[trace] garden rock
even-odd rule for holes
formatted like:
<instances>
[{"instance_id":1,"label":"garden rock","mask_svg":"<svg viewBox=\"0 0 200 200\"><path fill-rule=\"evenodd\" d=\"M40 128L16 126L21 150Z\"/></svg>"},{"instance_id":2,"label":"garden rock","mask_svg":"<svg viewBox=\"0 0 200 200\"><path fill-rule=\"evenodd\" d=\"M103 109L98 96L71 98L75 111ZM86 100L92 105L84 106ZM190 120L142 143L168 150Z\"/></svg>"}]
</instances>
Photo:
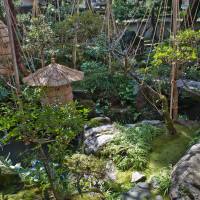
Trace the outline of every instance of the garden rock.
<instances>
[{"instance_id":1,"label":"garden rock","mask_svg":"<svg viewBox=\"0 0 200 200\"><path fill-rule=\"evenodd\" d=\"M143 125L143 124L147 125L158 126L162 126L163 124L163 122L159 120L144 120L140 122L135 124L126 124L126 127L130 128L134 128L138 126L139 125Z\"/></svg>"},{"instance_id":2,"label":"garden rock","mask_svg":"<svg viewBox=\"0 0 200 200\"><path fill-rule=\"evenodd\" d=\"M170 191L170 194L171 200L199 200L200 198L200 173L199 169L200 163L200 143L197 144L192 146L191 148L186 154L175 166L172 172L172 183Z\"/></svg>"},{"instance_id":3,"label":"garden rock","mask_svg":"<svg viewBox=\"0 0 200 200\"><path fill-rule=\"evenodd\" d=\"M162 196L161 195L157 195L155 198L155 200L164 200Z\"/></svg>"},{"instance_id":4,"label":"garden rock","mask_svg":"<svg viewBox=\"0 0 200 200\"><path fill-rule=\"evenodd\" d=\"M111 161L111 160L107 162L106 167L106 178L110 180L115 181L116 180L116 176L117 172L116 173L116 168L113 161Z\"/></svg>"},{"instance_id":5,"label":"garden rock","mask_svg":"<svg viewBox=\"0 0 200 200\"><path fill-rule=\"evenodd\" d=\"M20 176L16 173L18 172L16 172L9 167L7 167L1 160L0 163L0 191L3 190L10 188L8 187L14 188L16 186L18 187L22 186L22 182Z\"/></svg>"},{"instance_id":6,"label":"garden rock","mask_svg":"<svg viewBox=\"0 0 200 200\"><path fill-rule=\"evenodd\" d=\"M100 126L103 125L111 124L111 122L110 118L106 117L97 117L90 119L90 120L87 125L87 129Z\"/></svg>"},{"instance_id":7,"label":"garden rock","mask_svg":"<svg viewBox=\"0 0 200 200\"><path fill-rule=\"evenodd\" d=\"M158 189L159 187L159 181L158 180L155 176L151 178L150 183L152 188L154 189Z\"/></svg>"},{"instance_id":8,"label":"garden rock","mask_svg":"<svg viewBox=\"0 0 200 200\"><path fill-rule=\"evenodd\" d=\"M140 123L145 124L156 126L160 126L163 125L163 122L159 120L144 120Z\"/></svg>"},{"instance_id":9,"label":"garden rock","mask_svg":"<svg viewBox=\"0 0 200 200\"><path fill-rule=\"evenodd\" d=\"M196 91L200 92L200 82L191 80L178 80L177 83L177 87L187 90L189 89L190 90Z\"/></svg>"},{"instance_id":10,"label":"garden rock","mask_svg":"<svg viewBox=\"0 0 200 200\"><path fill-rule=\"evenodd\" d=\"M145 182L141 182L137 184L136 185L136 186L127 192L122 195L122 200L144 200L144 199L148 200L152 199L151 193L150 190L149 184Z\"/></svg>"},{"instance_id":11,"label":"garden rock","mask_svg":"<svg viewBox=\"0 0 200 200\"><path fill-rule=\"evenodd\" d=\"M84 135L85 137L84 146L85 144L85 152L88 153L95 153L101 149L104 146L108 143L112 141L116 136L119 132L119 130L113 124L111 125L104 125L97 127L86 130L85 131Z\"/></svg>"},{"instance_id":12,"label":"garden rock","mask_svg":"<svg viewBox=\"0 0 200 200\"><path fill-rule=\"evenodd\" d=\"M131 182L133 183L137 183L137 182L146 180L146 179L145 175L141 173L136 171L137 172L133 172L132 175Z\"/></svg>"}]
</instances>

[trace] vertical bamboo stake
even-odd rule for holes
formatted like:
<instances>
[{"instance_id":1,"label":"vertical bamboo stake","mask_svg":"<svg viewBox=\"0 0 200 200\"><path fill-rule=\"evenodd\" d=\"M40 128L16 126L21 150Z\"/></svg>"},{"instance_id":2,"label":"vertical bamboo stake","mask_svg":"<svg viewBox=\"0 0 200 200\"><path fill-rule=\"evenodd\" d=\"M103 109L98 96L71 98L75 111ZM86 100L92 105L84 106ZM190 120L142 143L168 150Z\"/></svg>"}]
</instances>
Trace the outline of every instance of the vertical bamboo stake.
<instances>
[{"instance_id":1,"label":"vertical bamboo stake","mask_svg":"<svg viewBox=\"0 0 200 200\"><path fill-rule=\"evenodd\" d=\"M77 51L78 37L77 33L79 25L79 0L77 0L76 7L77 7L76 12L78 19L78 23L76 20L75 29L75 33L73 45L73 50L72 57L73 63L73 67L76 68L77 58Z\"/></svg>"},{"instance_id":2,"label":"vertical bamboo stake","mask_svg":"<svg viewBox=\"0 0 200 200\"><path fill-rule=\"evenodd\" d=\"M110 4L110 0L107 0L107 6L106 10L107 14L106 16L107 26L107 32L108 42L108 46L110 45L111 41L111 37L110 22L111 13ZM112 72L112 63L110 50L109 48L108 59L108 67L110 72Z\"/></svg>"},{"instance_id":3,"label":"vertical bamboo stake","mask_svg":"<svg viewBox=\"0 0 200 200\"><path fill-rule=\"evenodd\" d=\"M20 92L20 88L19 73L17 63L15 49L13 34L12 24L10 10L8 2L8 0L4 0L4 7L5 7L7 23L8 27L8 31L9 37L11 48L12 59L14 68L14 72L16 88L16 93L18 96Z\"/></svg>"},{"instance_id":4,"label":"vertical bamboo stake","mask_svg":"<svg viewBox=\"0 0 200 200\"><path fill-rule=\"evenodd\" d=\"M178 90L176 82L177 78L177 63L174 61L172 64L171 81L171 92L170 109L170 115L171 119L176 120L178 117ZM173 0L173 34L173 44L174 48L176 48L175 39L176 39L177 29L178 23L177 22L179 6L179 0Z\"/></svg>"},{"instance_id":5,"label":"vertical bamboo stake","mask_svg":"<svg viewBox=\"0 0 200 200\"><path fill-rule=\"evenodd\" d=\"M58 20L61 21L60 10L60 4L59 0L56 1L58 13Z\"/></svg>"}]
</instances>

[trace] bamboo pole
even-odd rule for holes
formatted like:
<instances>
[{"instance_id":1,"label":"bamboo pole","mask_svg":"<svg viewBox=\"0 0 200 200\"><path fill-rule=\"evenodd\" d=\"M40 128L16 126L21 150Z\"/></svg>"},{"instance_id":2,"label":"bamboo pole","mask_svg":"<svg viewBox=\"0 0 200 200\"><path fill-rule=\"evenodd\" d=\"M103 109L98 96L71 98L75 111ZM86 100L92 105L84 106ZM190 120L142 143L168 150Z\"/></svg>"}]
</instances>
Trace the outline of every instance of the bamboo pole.
<instances>
[{"instance_id":1,"label":"bamboo pole","mask_svg":"<svg viewBox=\"0 0 200 200\"><path fill-rule=\"evenodd\" d=\"M111 11L110 4L110 0L107 0L107 6L106 10L107 14L106 13L107 28L108 45L109 46L111 42L111 31L110 27L111 23L110 25ZM109 48L108 59L108 68L111 73L112 71L112 63L110 50Z\"/></svg>"},{"instance_id":2,"label":"bamboo pole","mask_svg":"<svg viewBox=\"0 0 200 200\"><path fill-rule=\"evenodd\" d=\"M16 88L16 94L19 95L20 93L20 85L19 74L17 62L16 58L15 47L13 35L13 31L12 26L11 16L8 0L4 0L4 8L5 6L6 17L8 29L9 38L11 47L12 61L13 61L14 73Z\"/></svg>"},{"instance_id":3,"label":"bamboo pole","mask_svg":"<svg viewBox=\"0 0 200 200\"><path fill-rule=\"evenodd\" d=\"M76 13L78 18L75 25L75 33L73 45L73 50L72 57L73 67L76 68L77 68L76 63L77 65L77 51L78 37L78 33L77 33L79 26L79 5L80 1L78 0L77 1L75 8L76 6Z\"/></svg>"},{"instance_id":4,"label":"bamboo pole","mask_svg":"<svg viewBox=\"0 0 200 200\"><path fill-rule=\"evenodd\" d=\"M176 120L178 117L178 90L176 81L177 79L177 72L178 66L177 68L177 63L175 60L172 64L171 77L171 91L170 108L170 115L171 119ZM178 27L178 21L177 23L179 8L179 0L173 0L173 5L172 3L173 9L173 45L175 49L176 47L176 43L175 41L177 33Z\"/></svg>"}]
</instances>

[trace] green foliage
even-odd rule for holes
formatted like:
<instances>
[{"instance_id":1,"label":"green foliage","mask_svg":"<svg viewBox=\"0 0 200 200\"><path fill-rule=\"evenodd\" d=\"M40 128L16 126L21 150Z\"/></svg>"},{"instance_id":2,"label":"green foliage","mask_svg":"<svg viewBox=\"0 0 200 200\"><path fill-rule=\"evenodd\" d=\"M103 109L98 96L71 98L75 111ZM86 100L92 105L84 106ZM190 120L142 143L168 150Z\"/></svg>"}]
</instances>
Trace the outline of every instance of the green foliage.
<instances>
[{"instance_id":1,"label":"green foliage","mask_svg":"<svg viewBox=\"0 0 200 200\"><path fill-rule=\"evenodd\" d=\"M197 65L189 66L186 68L184 76L188 79L195 80L195 81L199 81L200 79L200 67L197 63Z\"/></svg>"},{"instance_id":2,"label":"green foliage","mask_svg":"<svg viewBox=\"0 0 200 200\"><path fill-rule=\"evenodd\" d=\"M86 46L84 50L84 54L85 58L89 60L90 59L96 60L100 62L105 61L105 57L106 58L109 51L107 43L107 37L105 33L100 33L102 34L99 34L89 42L87 46Z\"/></svg>"},{"instance_id":3,"label":"green foliage","mask_svg":"<svg viewBox=\"0 0 200 200\"><path fill-rule=\"evenodd\" d=\"M41 15L42 16L40 16L36 18L32 18L30 26L28 26L28 30L26 34L25 35L25 43L23 47L24 49L25 50L30 53L33 57L44 59L45 50L46 52L48 49L53 50L53 45L55 41L55 37L54 33L49 24L45 21L45 17Z\"/></svg>"},{"instance_id":4,"label":"green foliage","mask_svg":"<svg viewBox=\"0 0 200 200\"><path fill-rule=\"evenodd\" d=\"M91 128L96 127L103 125L104 125L104 123L99 121L100 120L96 120L95 118L92 118L92 119L88 121L87 126Z\"/></svg>"},{"instance_id":5,"label":"green foliage","mask_svg":"<svg viewBox=\"0 0 200 200\"><path fill-rule=\"evenodd\" d=\"M154 7L154 9L158 9L160 6L160 0L152 0L140 1L122 0L114 0L113 5L113 9L115 16L115 18L121 21L124 20L140 18L144 17L144 16L146 12L151 10L152 7Z\"/></svg>"},{"instance_id":6,"label":"green foliage","mask_svg":"<svg viewBox=\"0 0 200 200\"><path fill-rule=\"evenodd\" d=\"M186 29L186 30L179 32L177 36L176 37L176 41L177 45L185 46L186 44L186 46L190 45L192 46L196 46L200 40L200 31L196 31L191 29Z\"/></svg>"},{"instance_id":7,"label":"green foliage","mask_svg":"<svg viewBox=\"0 0 200 200\"><path fill-rule=\"evenodd\" d=\"M177 48L173 48L172 46L166 45L158 45L160 46L156 47L155 52L153 59L154 59L153 64L154 66L158 66L158 67L162 64L171 64L174 62L181 64L190 63L188 62L196 61L197 57L197 50L194 48L190 46L180 46Z\"/></svg>"},{"instance_id":8,"label":"green foliage","mask_svg":"<svg viewBox=\"0 0 200 200\"><path fill-rule=\"evenodd\" d=\"M136 82L130 79L125 75L120 73L110 74L104 64L92 61L93 62L86 62L82 64L81 69L87 74L83 83L84 88L91 92L93 94L97 94L96 98L101 99L112 101L112 100L119 101L122 105L127 104L133 104L135 99L135 95L137 94L138 88Z\"/></svg>"},{"instance_id":9,"label":"green foliage","mask_svg":"<svg viewBox=\"0 0 200 200\"><path fill-rule=\"evenodd\" d=\"M65 56L70 62L72 58L71 56L74 45L75 31L77 34L77 60L79 61L83 59L84 59L84 49L87 45L88 41L92 40L92 38L96 37L99 33L101 27L102 21L101 16L90 11L85 11L87 12L81 12L80 15L75 14L67 16L63 21L58 22L54 24L54 30L56 35L59 40L56 43L57 53L58 57L62 58L62 60Z\"/></svg>"},{"instance_id":10,"label":"green foliage","mask_svg":"<svg viewBox=\"0 0 200 200\"><path fill-rule=\"evenodd\" d=\"M171 184L171 169L172 171L171 166L169 169L169 167L167 168L162 168L157 176L155 176L155 178L157 181L159 185L158 188L158 192L163 195L165 196L166 195L170 192L169 191Z\"/></svg>"},{"instance_id":11,"label":"green foliage","mask_svg":"<svg viewBox=\"0 0 200 200\"><path fill-rule=\"evenodd\" d=\"M69 43L69 41L72 41L74 37L75 31L77 31L78 44L79 43L81 43L94 37L99 33L102 21L101 17L97 14L95 14L90 11L85 11L87 12L81 12L79 16L77 15L70 16L64 20L56 24L55 27L56 34L60 37L61 41L66 41L64 42ZM78 25L78 29L77 27Z\"/></svg>"},{"instance_id":12,"label":"green foliage","mask_svg":"<svg viewBox=\"0 0 200 200\"><path fill-rule=\"evenodd\" d=\"M69 142L73 138L74 138L77 133L81 131L84 121L80 112L76 108L75 104L69 104L65 106L61 107L53 107L47 106L42 108L36 105L31 104L27 103L28 104L23 104L23 110L14 110L10 108L6 108L2 108L3 112L8 109L9 109L9 113L6 111L5 115L1 115L0 121L1 123L1 131L7 131L6 140L10 140L12 137L25 141L35 142L33 141L35 140L47 138L45 139L51 139L57 137L62 137L65 142ZM2 123L9 118L6 124Z\"/></svg>"},{"instance_id":13,"label":"green foliage","mask_svg":"<svg viewBox=\"0 0 200 200\"><path fill-rule=\"evenodd\" d=\"M67 171L66 167L63 167L64 157L69 153L69 149L70 143L77 135L83 131L83 127L85 123L87 114L87 110L83 108L78 107L75 103L70 103L64 106L44 106L42 107L30 101L24 101L20 108L13 108L13 106L5 105L1 105L0 128L0 132L2 136L1 140L4 144L14 140L22 141L24 143L33 145L34 147L30 153L26 157L31 159L33 156L38 160L40 160L45 167L45 173L52 173L49 170L53 171L52 180L47 176L49 184L53 179L53 184L56 185L56 190L62 193L68 189L67 184L68 184ZM46 162L44 156L41 155L42 149L44 145L48 147L48 159ZM43 179L39 176L40 177L38 181L42 184ZM47 166L49 169L47 171ZM61 178L64 177L64 180Z\"/></svg>"},{"instance_id":14,"label":"green foliage","mask_svg":"<svg viewBox=\"0 0 200 200\"><path fill-rule=\"evenodd\" d=\"M118 137L105 148L102 154L106 156L111 156L119 169L124 170L133 169L133 168L137 170L143 170L146 168L148 161L148 156L150 152L152 149L152 143L154 138L161 134L161 132L159 129L152 126L146 125L141 125L134 128L121 128L121 132Z\"/></svg>"},{"instance_id":15,"label":"green foliage","mask_svg":"<svg viewBox=\"0 0 200 200\"><path fill-rule=\"evenodd\" d=\"M89 176L91 175L97 178L101 178L105 176L105 161L99 159L92 155L86 156L88 155L82 154L73 154L70 158L66 157L65 162L65 163L69 169L72 173L77 174L81 176L87 175Z\"/></svg>"},{"instance_id":16,"label":"green foliage","mask_svg":"<svg viewBox=\"0 0 200 200\"><path fill-rule=\"evenodd\" d=\"M179 64L184 64L196 61L197 59L198 54L197 49L197 45L196 45L200 39L200 35L199 31L196 31L188 29L186 30L178 33L176 37L175 41L172 41L173 44L162 44L156 47L154 57L153 55L153 60L152 64L158 67L163 64L171 64L175 62Z\"/></svg>"},{"instance_id":17,"label":"green foliage","mask_svg":"<svg viewBox=\"0 0 200 200\"><path fill-rule=\"evenodd\" d=\"M88 155L82 154L73 154L69 159L68 156L65 160L65 163L69 170L74 176L75 178L74 183L78 192L81 193L84 191L91 192L96 190L97 192L100 188L101 183L102 184L106 174L106 165L105 161L101 160L96 157L92 155L86 156ZM71 183L73 183L73 178L71 178Z\"/></svg>"},{"instance_id":18,"label":"green foliage","mask_svg":"<svg viewBox=\"0 0 200 200\"><path fill-rule=\"evenodd\" d=\"M132 17L137 18L138 18L144 15L146 10L146 6L145 3L140 4L140 7L139 4L137 2L126 0L115 0L113 5L113 9L116 19L121 20L126 20L132 18Z\"/></svg>"},{"instance_id":19,"label":"green foliage","mask_svg":"<svg viewBox=\"0 0 200 200\"><path fill-rule=\"evenodd\" d=\"M188 146L191 146L197 144L200 140L200 128L196 130L194 134L194 137L190 143L190 145Z\"/></svg>"},{"instance_id":20,"label":"green foliage","mask_svg":"<svg viewBox=\"0 0 200 200\"><path fill-rule=\"evenodd\" d=\"M26 188L14 194L10 193L12 194L9 194L5 195L3 199L2 200L6 199L9 200L34 200L32 199L42 200L42 198L41 191L37 188L31 187L33 188Z\"/></svg>"}]
</instances>

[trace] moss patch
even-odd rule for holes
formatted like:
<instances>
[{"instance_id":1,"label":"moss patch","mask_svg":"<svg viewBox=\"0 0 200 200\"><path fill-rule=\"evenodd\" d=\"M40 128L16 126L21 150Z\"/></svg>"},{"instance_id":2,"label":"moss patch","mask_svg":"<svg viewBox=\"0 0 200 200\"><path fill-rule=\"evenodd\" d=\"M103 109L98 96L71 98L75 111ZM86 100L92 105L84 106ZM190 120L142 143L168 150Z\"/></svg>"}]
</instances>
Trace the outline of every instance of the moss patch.
<instances>
[{"instance_id":1,"label":"moss patch","mask_svg":"<svg viewBox=\"0 0 200 200\"><path fill-rule=\"evenodd\" d=\"M92 195L88 194L84 194L82 195L77 195L73 197L72 196L72 200L101 200L102 199L102 195L98 194L94 195L96 194Z\"/></svg>"},{"instance_id":2,"label":"moss patch","mask_svg":"<svg viewBox=\"0 0 200 200\"><path fill-rule=\"evenodd\" d=\"M155 139L153 143L153 151L150 155L150 159L148 167L146 171L147 175L153 175L157 174L160 170L161 168L176 164L179 159L185 154L194 135L195 130L185 127L178 125L176 127L178 131L178 134L173 136L172 135L164 134Z\"/></svg>"},{"instance_id":3,"label":"moss patch","mask_svg":"<svg viewBox=\"0 0 200 200\"><path fill-rule=\"evenodd\" d=\"M29 188L31 189L26 189L22 190L15 194L6 195L5 194L4 199L11 200L34 200L32 199L37 200L42 200L42 198L41 191L39 189L35 188ZM0 199L2 199L1 196Z\"/></svg>"}]
</instances>

